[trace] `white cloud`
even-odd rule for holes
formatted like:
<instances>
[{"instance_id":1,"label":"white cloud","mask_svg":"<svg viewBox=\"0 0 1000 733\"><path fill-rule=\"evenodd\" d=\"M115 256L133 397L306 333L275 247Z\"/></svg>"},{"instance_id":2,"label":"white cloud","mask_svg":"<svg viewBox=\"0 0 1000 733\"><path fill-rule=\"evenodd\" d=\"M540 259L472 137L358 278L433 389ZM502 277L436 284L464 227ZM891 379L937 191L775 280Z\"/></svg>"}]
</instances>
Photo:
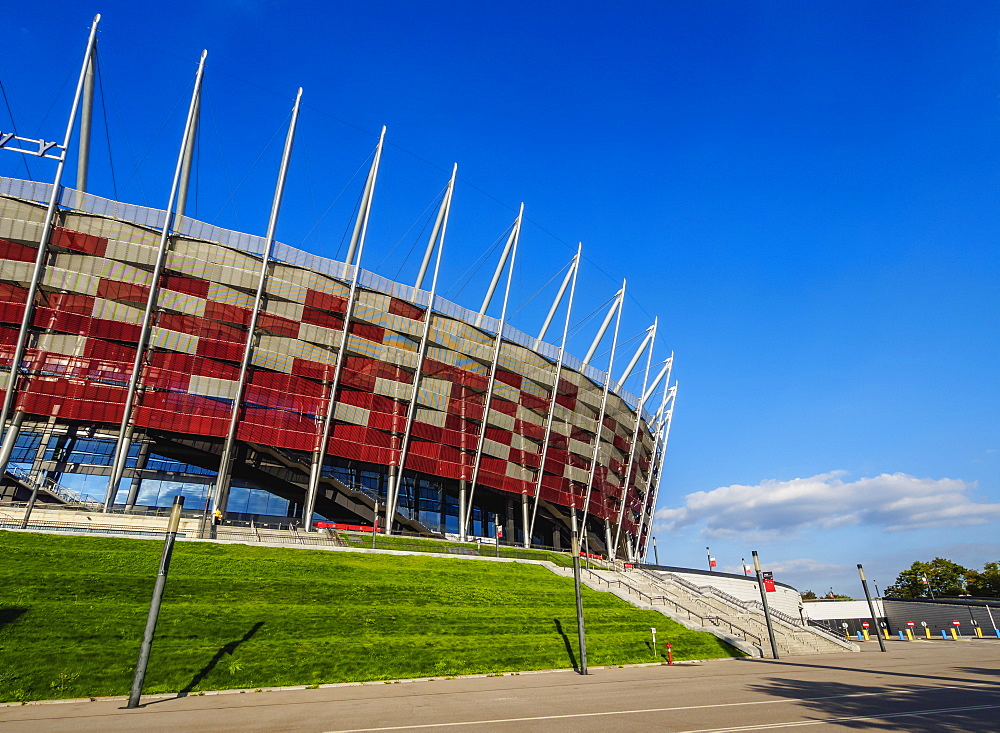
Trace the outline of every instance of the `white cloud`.
<instances>
[{"instance_id":1,"label":"white cloud","mask_svg":"<svg viewBox=\"0 0 1000 733\"><path fill-rule=\"evenodd\" d=\"M895 531L940 526L967 526L987 523L1000 517L1000 504L976 504L968 494L977 485L957 479L928 479L897 473L850 481L843 480L846 471L835 471L806 478L799 478L787 481L767 480L753 486L733 485L687 495L683 507L656 511L656 519L659 526L669 531L701 523L707 536L726 537L753 533L761 537L779 537L804 528L832 529L862 524L878 526L888 531Z\"/></svg>"},{"instance_id":2,"label":"white cloud","mask_svg":"<svg viewBox=\"0 0 1000 733\"><path fill-rule=\"evenodd\" d=\"M835 564L823 563L810 558L799 558L786 560L768 561L763 569L783 574L804 573L808 574L820 572L826 573L834 571L842 571L844 566ZM743 574L744 570L740 565L722 567L723 572L738 574ZM747 567L753 574L753 567L752 560L747 560Z\"/></svg>"}]
</instances>

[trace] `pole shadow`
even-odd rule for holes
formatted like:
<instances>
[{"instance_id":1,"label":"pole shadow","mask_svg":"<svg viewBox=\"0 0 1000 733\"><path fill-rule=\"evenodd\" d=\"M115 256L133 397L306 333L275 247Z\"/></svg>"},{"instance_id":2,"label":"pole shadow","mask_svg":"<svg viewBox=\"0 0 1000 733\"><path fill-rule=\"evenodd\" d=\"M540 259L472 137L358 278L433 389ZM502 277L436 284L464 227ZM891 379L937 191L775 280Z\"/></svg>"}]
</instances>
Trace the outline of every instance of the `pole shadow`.
<instances>
[{"instance_id":1,"label":"pole shadow","mask_svg":"<svg viewBox=\"0 0 1000 733\"><path fill-rule=\"evenodd\" d=\"M553 619L557 631L562 638L568 656L572 667L574 671L579 672L579 668L572 646L568 637L563 630L561 623L558 619Z\"/></svg>"},{"instance_id":2,"label":"pole shadow","mask_svg":"<svg viewBox=\"0 0 1000 733\"><path fill-rule=\"evenodd\" d=\"M212 658L202 669L198 671L187 685L178 693L177 697L185 697L191 693L197 684L201 682L217 665L225 655L232 655L238 647L252 638L264 624L263 620L254 624L240 639L230 642L219 649Z\"/></svg>"},{"instance_id":3,"label":"pole shadow","mask_svg":"<svg viewBox=\"0 0 1000 733\"><path fill-rule=\"evenodd\" d=\"M0 629L7 625L15 623L22 615L26 613L28 609L20 607L8 607L6 608L0 608Z\"/></svg>"}]
</instances>

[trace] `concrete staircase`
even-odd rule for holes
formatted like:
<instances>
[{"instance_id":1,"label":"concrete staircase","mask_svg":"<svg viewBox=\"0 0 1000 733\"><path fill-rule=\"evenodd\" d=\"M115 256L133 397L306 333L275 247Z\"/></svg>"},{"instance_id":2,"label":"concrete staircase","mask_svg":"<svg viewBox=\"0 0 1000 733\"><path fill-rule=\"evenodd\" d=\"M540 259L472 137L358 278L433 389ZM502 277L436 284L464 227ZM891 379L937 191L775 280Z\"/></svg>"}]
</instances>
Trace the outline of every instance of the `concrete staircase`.
<instances>
[{"instance_id":1,"label":"concrete staircase","mask_svg":"<svg viewBox=\"0 0 1000 733\"><path fill-rule=\"evenodd\" d=\"M656 610L688 627L709 632L752 656L772 656L762 603L744 601L710 586L697 586L671 573L631 569L617 572L591 569L584 572L589 585L612 592L635 605ZM788 656L853 651L860 651L858 646L810 626L803 625L800 621L775 610L769 612L779 656Z\"/></svg>"}]
</instances>

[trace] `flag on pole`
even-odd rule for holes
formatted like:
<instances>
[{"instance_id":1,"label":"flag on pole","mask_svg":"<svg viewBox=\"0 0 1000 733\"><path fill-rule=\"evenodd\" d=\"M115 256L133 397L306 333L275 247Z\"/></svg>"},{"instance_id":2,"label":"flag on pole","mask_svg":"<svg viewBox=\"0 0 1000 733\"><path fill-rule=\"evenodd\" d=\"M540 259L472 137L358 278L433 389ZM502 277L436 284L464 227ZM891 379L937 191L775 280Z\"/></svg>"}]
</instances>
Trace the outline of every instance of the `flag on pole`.
<instances>
[{"instance_id":1,"label":"flag on pole","mask_svg":"<svg viewBox=\"0 0 1000 733\"><path fill-rule=\"evenodd\" d=\"M499 540L503 538L503 529L502 525L498 524L496 526L496 536Z\"/></svg>"},{"instance_id":2,"label":"flag on pole","mask_svg":"<svg viewBox=\"0 0 1000 733\"><path fill-rule=\"evenodd\" d=\"M717 565L716 559L714 557L710 557L709 559L710 567L716 567Z\"/></svg>"}]
</instances>

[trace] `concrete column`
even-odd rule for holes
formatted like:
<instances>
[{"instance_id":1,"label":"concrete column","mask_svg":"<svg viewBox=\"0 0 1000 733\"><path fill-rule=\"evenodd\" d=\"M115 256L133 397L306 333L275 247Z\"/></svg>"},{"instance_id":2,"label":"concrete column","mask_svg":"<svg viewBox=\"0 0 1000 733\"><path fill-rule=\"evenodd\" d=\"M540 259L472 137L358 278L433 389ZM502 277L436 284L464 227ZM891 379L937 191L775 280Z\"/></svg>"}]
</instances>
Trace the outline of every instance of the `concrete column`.
<instances>
[{"instance_id":1,"label":"concrete column","mask_svg":"<svg viewBox=\"0 0 1000 733\"><path fill-rule=\"evenodd\" d=\"M16 443L22 425L26 414L22 412L16 412L6 432L2 445L0 445L0 473L6 470L11 455Z\"/></svg>"},{"instance_id":2,"label":"concrete column","mask_svg":"<svg viewBox=\"0 0 1000 733\"><path fill-rule=\"evenodd\" d=\"M466 512L467 490L467 483L463 478L459 483L458 509L459 511L459 537L462 542L467 538L467 526L465 522Z\"/></svg>"},{"instance_id":3,"label":"concrete column","mask_svg":"<svg viewBox=\"0 0 1000 733\"><path fill-rule=\"evenodd\" d=\"M531 543L529 511L529 498L526 494L522 494L522 516L523 538L523 546L526 548L530 548Z\"/></svg>"},{"instance_id":4,"label":"concrete column","mask_svg":"<svg viewBox=\"0 0 1000 733\"><path fill-rule=\"evenodd\" d=\"M140 472L145 469L147 464L149 455L151 451L151 441L147 440L143 440L140 444L140 448L135 468L131 486L128 493L126 501L126 511L133 509L136 502L141 482L141 477Z\"/></svg>"}]
</instances>

